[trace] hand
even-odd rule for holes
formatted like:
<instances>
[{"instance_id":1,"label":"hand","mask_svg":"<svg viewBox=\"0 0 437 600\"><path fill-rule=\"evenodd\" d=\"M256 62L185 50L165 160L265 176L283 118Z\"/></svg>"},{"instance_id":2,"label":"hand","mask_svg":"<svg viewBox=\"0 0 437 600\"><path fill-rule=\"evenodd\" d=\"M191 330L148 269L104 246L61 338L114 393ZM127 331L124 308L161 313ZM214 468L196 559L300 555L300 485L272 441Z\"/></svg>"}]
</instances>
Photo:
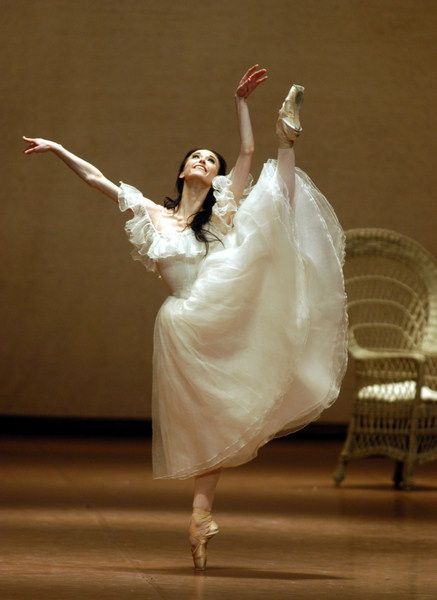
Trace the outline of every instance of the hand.
<instances>
[{"instance_id":1,"label":"hand","mask_svg":"<svg viewBox=\"0 0 437 600\"><path fill-rule=\"evenodd\" d=\"M267 80L267 69L258 69L259 65L257 64L249 68L239 83L237 87L235 95L241 98L247 98L255 89L259 84Z\"/></svg>"},{"instance_id":2,"label":"hand","mask_svg":"<svg viewBox=\"0 0 437 600\"><path fill-rule=\"evenodd\" d=\"M24 140L28 143L28 147L22 152L25 154L30 154L35 152L37 153L46 152L54 149L57 144L55 142L41 138L31 138L24 136L22 136Z\"/></svg>"}]
</instances>

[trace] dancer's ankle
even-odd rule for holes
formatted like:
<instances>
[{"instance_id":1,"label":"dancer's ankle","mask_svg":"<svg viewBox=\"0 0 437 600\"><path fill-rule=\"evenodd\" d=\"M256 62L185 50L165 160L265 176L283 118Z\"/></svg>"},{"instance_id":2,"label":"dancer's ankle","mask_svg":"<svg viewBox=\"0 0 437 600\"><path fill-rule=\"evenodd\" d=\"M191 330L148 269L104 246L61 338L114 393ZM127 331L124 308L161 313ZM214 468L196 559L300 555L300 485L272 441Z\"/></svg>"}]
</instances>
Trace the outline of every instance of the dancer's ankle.
<instances>
[{"instance_id":1,"label":"dancer's ankle","mask_svg":"<svg viewBox=\"0 0 437 600\"><path fill-rule=\"evenodd\" d=\"M193 506L192 509L193 515L199 516L200 517L204 516L205 517L210 515L211 513L211 509L206 507L201 507Z\"/></svg>"}]
</instances>

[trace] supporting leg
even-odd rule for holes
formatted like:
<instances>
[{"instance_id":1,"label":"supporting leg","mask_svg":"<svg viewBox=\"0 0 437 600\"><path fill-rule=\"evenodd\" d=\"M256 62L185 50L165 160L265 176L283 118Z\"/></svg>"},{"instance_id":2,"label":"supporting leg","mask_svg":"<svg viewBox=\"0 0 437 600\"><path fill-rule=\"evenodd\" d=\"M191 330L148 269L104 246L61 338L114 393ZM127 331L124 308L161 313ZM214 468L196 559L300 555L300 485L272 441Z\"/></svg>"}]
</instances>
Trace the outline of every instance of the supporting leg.
<instances>
[{"instance_id":1,"label":"supporting leg","mask_svg":"<svg viewBox=\"0 0 437 600\"><path fill-rule=\"evenodd\" d=\"M215 491L220 476L221 468L196 477L195 476L194 487L193 510L189 525L189 538L194 566L196 570L205 570L207 557L206 553L208 541L219 532L218 524L212 521L211 512Z\"/></svg>"},{"instance_id":2,"label":"supporting leg","mask_svg":"<svg viewBox=\"0 0 437 600\"><path fill-rule=\"evenodd\" d=\"M193 508L199 508L205 510L211 511L216 488L221 472L221 468L196 477L194 481L194 489Z\"/></svg>"}]
</instances>

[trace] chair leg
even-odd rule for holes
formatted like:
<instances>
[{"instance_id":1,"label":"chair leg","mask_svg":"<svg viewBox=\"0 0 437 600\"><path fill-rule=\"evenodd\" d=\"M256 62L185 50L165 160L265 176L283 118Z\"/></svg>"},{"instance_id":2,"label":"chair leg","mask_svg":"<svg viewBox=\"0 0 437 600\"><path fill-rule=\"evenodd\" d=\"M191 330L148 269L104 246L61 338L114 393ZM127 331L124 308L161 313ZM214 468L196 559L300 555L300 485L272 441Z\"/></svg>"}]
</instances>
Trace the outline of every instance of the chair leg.
<instances>
[{"instance_id":1,"label":"chair leg","mask_svg":"<svg viewBox=\"0 0 437 600\"><path fill-rule=\"evenodd\" d=\"M345 477L346 469L346 468L348 461L347 459L340 457L340 458L337 464L337 467L333 475L335 485L337 488Z\"/></svg>"},{"instance_id":2,"label":"chair leg","mask_svg":"<svg viewBox=\"0 0 437 600\"><path fill-rule=\"evenodd\" d=\"M418 416L420 396L417 396L420 392L422 386L421 383L421 377L416 384L416 402L413 408L411 419L408 453L405 463L403 473L403 489L407 490L412 489L414 485L413 478L413 473L417 458L417 449L418 447L417 436Z\"/></svg>"},{"instance_id":3,"label":"chair leg","mask_svg":"<svg viewBox=\"0 0 437 600\"><path fill-rule=\"evenodd\" d=\"M414 487L413 474L415 464L414 457L409 457L406 462L404 466L403 473L403 480L402 489L406 490L410 490Z\"/></svg>"},{"instance_id":4,"label":"chair leg","mask_svg":"<svg viewBox=\"0 0 437 600\"><path fill-rule=\"evenodd\" d=\"M401 489L403 486L403 480L404 462L402 461L396 461L393 476L394 487L397 489Z\"/></svg>"},{"instance_id":5,"label":"chair leg","mask_svg":"<svg viewBox=\"0 0 437 600\"><path fill-rule=\"evenodd\" d=\"M353 444L355 437L354 416L349 425L346 439L338 460L336 469L333 475L334 482L336 487L338 487L345 477L347 464L348 464L350 456L350 450Z\"/></svg>"}]
</instances>

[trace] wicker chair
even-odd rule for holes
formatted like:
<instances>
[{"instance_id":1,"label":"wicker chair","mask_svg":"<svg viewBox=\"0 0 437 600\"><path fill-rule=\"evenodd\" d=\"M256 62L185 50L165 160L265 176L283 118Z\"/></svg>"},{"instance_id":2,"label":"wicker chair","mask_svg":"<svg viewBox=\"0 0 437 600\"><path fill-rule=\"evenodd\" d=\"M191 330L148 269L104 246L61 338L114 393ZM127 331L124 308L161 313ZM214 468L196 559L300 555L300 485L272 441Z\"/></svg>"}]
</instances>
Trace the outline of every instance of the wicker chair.
<instances>
[{"instance_id":1,"label":"wicker chair","mask_svg":"<svg viewBox=\"0 0 437 600\"><path fill-rule=\"evenodd\" d=\"M413 485L413 472L415 465L437 459L437 266L434 257L414 240L389 230L369 228L349 230L346 234L345 282L348 298L349 328L349 352L354 360L356 381L356 389L352 415L345 444L339 458L334 480L337 487L344 478L346 466L350 459L373 455L386 456L396 460L393 479L396 488L410 489Z\"/></svg>"}]
</instances>

